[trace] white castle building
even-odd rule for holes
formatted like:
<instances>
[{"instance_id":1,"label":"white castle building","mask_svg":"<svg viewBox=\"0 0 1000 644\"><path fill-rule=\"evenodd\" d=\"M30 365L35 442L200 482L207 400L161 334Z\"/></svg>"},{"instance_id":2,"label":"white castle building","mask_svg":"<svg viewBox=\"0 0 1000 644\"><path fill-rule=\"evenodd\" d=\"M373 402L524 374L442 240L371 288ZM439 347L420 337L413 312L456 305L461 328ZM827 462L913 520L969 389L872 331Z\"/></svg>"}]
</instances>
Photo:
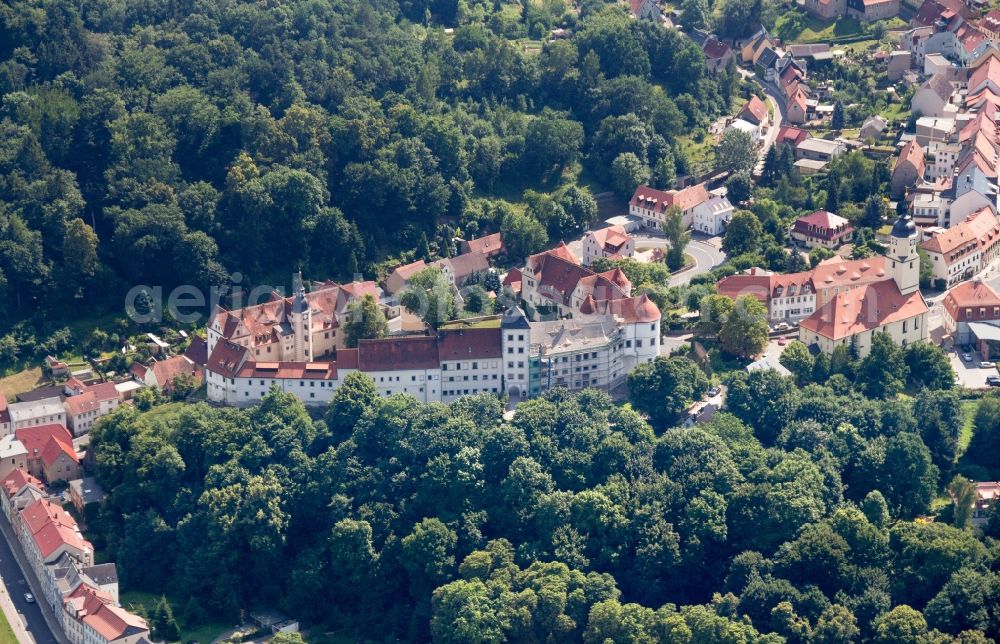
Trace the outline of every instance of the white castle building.
<instances>
[{"instance_id":1,"label":"white castle building","mask_svg":"<svg viewBox=\"0 0 1000 644\"><path fill-rule=\"evenodd\" d=\"M479 393L506 394L515 402L554 387L616 389L637 364L651 361L659 355L660 311L646 295L631 296L631 285L619 270L611 283L610 276L594 274L558 249L529 258L529 268L553 256L548 271L526 269L525 277L551 287L548 278L572 264L575 279L559 278L562 286L571 288L571 295L545 287L541 296L534 284L532 301L537 303L551 297L564 301L559 318L533 322L521 307L512 307L502 315L455 321L441 326L431 335L403 336L360 341L357 348L346 349L337 333L340 318L352 298L368 289L363 285L340 286L327 284L309 294L301 287L295 296L235 311L217 310L208 330L208 360L205 370L208 400L241 406L259 401L273 386L295 395L309 405L326 405L349 373L360 372L370 377L381 395L408 394L423 402L450 402L462 396Z\"/></svg>"}]
</instances>

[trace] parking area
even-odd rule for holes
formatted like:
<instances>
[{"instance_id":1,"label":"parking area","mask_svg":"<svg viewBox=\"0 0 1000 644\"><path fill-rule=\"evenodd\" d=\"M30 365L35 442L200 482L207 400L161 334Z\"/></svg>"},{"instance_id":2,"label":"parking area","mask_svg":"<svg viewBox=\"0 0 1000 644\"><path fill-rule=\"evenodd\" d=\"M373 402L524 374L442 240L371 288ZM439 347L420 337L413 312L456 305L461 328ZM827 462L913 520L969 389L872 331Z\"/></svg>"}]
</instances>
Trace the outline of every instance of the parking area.
<instances>
[{"instance_id":1,"label":"parking area","mask_svg":"<svg viewBox=\"0 0 1000 644\"><path fill-rule=\"evenodd\" d=\"M986 381L988 376L998 376L998 371L995 366L987 367L981 367L981 355L973 349L967 352L961 347L949 351L949 358L956 374L958 384L963 387L973 389L982 389L988 386Z\"/></svg>"}]
</instances>

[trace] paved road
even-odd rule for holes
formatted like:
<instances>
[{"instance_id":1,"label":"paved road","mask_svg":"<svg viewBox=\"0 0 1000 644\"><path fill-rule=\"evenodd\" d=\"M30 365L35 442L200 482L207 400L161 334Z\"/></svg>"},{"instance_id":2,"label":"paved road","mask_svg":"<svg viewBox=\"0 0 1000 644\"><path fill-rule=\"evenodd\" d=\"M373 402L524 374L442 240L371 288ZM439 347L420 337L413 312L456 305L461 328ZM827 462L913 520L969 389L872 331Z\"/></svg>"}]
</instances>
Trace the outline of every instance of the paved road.
<instances>
[{"instance_id":1,"label":"paved road","mask_svg":"<svg viewBox=\"0 0 1000 644\"><path fill-rule=\"evenodd\" d=\"M8 540L13 538L9 523L4 515L0 512L0 565L0 577L9 593L20 618L20 622L26 629L31 640L39 644L57 644L65 640L55 638L42 613L43 600L38 582L32 579L33 583L29 584L11 548L17 548L19 557L23 557L20 551L20 546L15 541L13 546ZM24 599L24 594L29 592L36 598L36 603L28 604ZM19 634L24 632L12 624ZM26 570L30 576L30 571Z\"/></svg>"},{"instance_id":2,"label":"paved road","mask_svg":"<svg viewBox=\"0 0 1000 644\"><path fill-rule=\"evenodd\" d=\"M669 282L669 286L678 286L687 284L694 276L708 272L713 268L721 264L725 259L725 254L721 249L722 237L709 237L700 233L692 232L692 239L685 248L685 252L695 260L695 267L672 276ZM647 230L633 233L636 250L654 248L665 249L670 245L663 235L653 235ZM578 257L582 257L582 242L579 238L567 244L571 251Z\"/></svg>"},{"instance_id":3,"label":"paved road","mask_svg":"<svg viewBox=\"0 0 1000 644\"><path fill-rule=\"evenodd\" d=\"M783 123L785 118L785 103L778 90L774 85L761 80L754 76L753 80L762 88L765 93L772 112L772 124L768 132L760 149L760 158L757 167L754 169L758 172L762 172L764 159L768 151L775 141L779 130Z\"/></svg>"}]
</instances>

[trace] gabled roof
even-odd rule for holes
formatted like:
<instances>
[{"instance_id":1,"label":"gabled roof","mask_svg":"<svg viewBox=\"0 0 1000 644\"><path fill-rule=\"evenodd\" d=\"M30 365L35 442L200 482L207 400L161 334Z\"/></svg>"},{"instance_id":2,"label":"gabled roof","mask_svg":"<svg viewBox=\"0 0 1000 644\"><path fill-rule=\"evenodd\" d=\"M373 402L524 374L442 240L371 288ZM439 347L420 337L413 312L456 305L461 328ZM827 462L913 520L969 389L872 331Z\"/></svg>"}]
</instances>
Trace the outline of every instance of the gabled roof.
<instances>
[{"instance_id":1,"label":"gabled roof","mask_svg":"<svg viewBox=\"0 0 1000 644\"><path fill-rule=\"evenodd\" d=\"M502 354L501 340L502 334L497 332L497 328L469 328L467 329L439 330L437 340L438 360L443 361L470 360L496 358L500 358Z\"/></svg>"},{"instance_id":2,"label":"gabled roof","mask_svg":"<svg viewBox=\"0 0 1000 644\"><path fill-rule=\"evenodd\" d=\"M939 72L926 81L918 90L918 92L927 90L937 96L942 102L947 103L954 92L954 88L947 78L945 74Z\"/></svg>"},{"instance_id":3,"label":"gabled roof","mask_svg":"<svg viewBox=\"0 0 1000 644\"><path fill-rule=\"evenodd\" d=\"M16 438L26 447L29 459L41 458L43 452L51 440L68 445L75 459L75 453L72 449L72 436L65 426L58 424L47 424L43 425L22 428L15 431Z\"/></svg>"},{"instance_id":4,"label":"gabled roof","mask_svg":"<svg viewBox=\"0 0 1000 644\"><path fill-rule=\"evenodd\" d=\"M51 467L58 460L60 456L64 455L70 460L79 464L79 459L76 454L71 442L70 443L54 438L47 442L41 453L41 459L46 467Z\"/></svg>"},{"instance_id":5,"label":"gabled roof","mask_svg":"<svg viewBox=\"0 0 1000 644\"><path fill-rule=\"evenodd\" d=\"M39 499L25 507L20 514L43 559L48 557L64 545L83 552L93 552L93 546L83 538L74 519L61 507L45 499Z\"/></svg>"},{"instance_id":6,"label":"gabled roof","mask_svg":"<svg viewBox=\"0 0 1000 644\"><path fill-rule=\"evenodd\" d=\"M769 111L767 105L754 94L743 107L736 118L741 118L756 125L760 125L767 119Z\"/></svg>"},{"instance_id":7,"label":"gabled roof","mask_svg":"<svg viewBox=\"0 0 1000 644\"><path fill-rule=\"evenodd\" d=\"M193 362L196 365L203 367L207 364L208 358L207 343L201 336L193 336L188 346L183 355Z\"/></svg>"},{"instance_id":8,"label":"gabled roof","mask_svg":"<svg viewBox=\"0 0 1000 644\"><path fill-rule=\"evenodd\" d=\"M233 343L225 339L220 339L216 344L207 364L207 368L211 371L230 378L234 377L249 357L249 352L247 348Z\"/></svg>"},{"instance_id":9,"label":"gabled roof","mask_svg":"<svg viewBox=\"0 0 1000 644\"><path fill-rule=\"evenodd\" d=\"M651 210L658 213L664 213L672 207L676 207L684 212L709 199L709 194L704 184L700 183L680 190L661 191L644 185L638 186L630 201L630 205Z\"/></svg>"},{"instance_id":10,"label":"gabled roof","mask_svg":"<svg viewBox=\"0 0 1000 644\"><path fill-rule=\"evenodd\" d=\"M26 471L19 469L13 469L0 483L0 485L9 498L16 495L28 486L32 486L40 492L45 490L44 484L38 479Z\"/></svg>"},{"instance_id":11,"label":"gabled roof","mask_svg":"<svg viewBox=\"0 0 1000 644\"><path fill-rule=\"evenodd\" d=\"M967 20L973 17L974 12L960 0L925 0L911 22L916 25L929 26L934 26L939 19L952 17L956 14Z\"/></svg>"},{"instance_id":12,"label":"gabled roof","mask_svg":"<svg viewBox=\"0 0 1000 644\"><path fill-rule=\"evenodd\" d=\"M754 65L758 65L765 69L769 69L771 67L778 61L779 57L773 48L767 47L759 53L754 61Z\"/></svg>"},{"instance_id":13,"label":"gabled roof","mask_svg":"<svg viewBox=\"0 0 1000 644\"><path fill-rule=\"evenodd\" d=\"M622 225L614 225L593 231L590 233L594 238L596 243L606 252L618 252L631 238Z\"/></svg>"},{"instance_id":14,"label":"gabled roof","mask_svg":"<svg viewBox=\"0 0 1000 644\"><path fill-rule=\"evenodd\" d=\"M717 293L734 300L740 297L749 295L762 302L767 303L770 297L771 289L771 282L773 275L769 272L754 268L747 273L723 277L716 285Z\"/></svg>"},{"instance_id":15,"label":"gabled roof","mask_svg":"<svg viewBox=\"0 0 1000 644\"><path fill-rule=\"evenodd\" d=\"M74 417L87 412L99 410L102 402L114 401L118 399L118 392L113 382L107 382L85 387L80 394L67 397L64 403L68 414Z\"/></svg>"},{"instance_id":16,"label":"gabled roof","mask_svg":"<svg viewBox=\"0 0 1000 644\"><path fill-rule=\"evenodd\" d=\"M178 355L162 360L155 360L149 367L155 375L157 384L161 387L166 387L170 385L175 377L185 374L193 377L197 380L201 380L201 369L184 355Z\"/></svg>"},{"instance_id":17,"label":"gabled roof","mask_svg":"<svg viewBox=\"0 0 1000 644\"><path fill-rule=\"evenodd\" d=\"M915 169L919 179L922 179L925 171L925 162L924 153L914 138L902 149L892 172L894 172L905 164L910 165Z\"/></svg>"},{"instance_id":18,"label":"gabled roof","mask_svg":"<svg viewBox=\"0 0 1000 644\"><path fill-rule=\"evenodd\" d=\"M359 367L362 371L381 371L435 369L439 367L437 337L414 336L412 337L389 338L374 340L361 340L358 345Z\"/></svg>"},{"instance_id":19,"label":"gabled roof","mask_svg":"<svg viewBox=\"0 0 1000 644\"><path fill-rule=\"evenodd\" d=\"M149 631L146 621L142 618L114 605L114 600L110 595L81 583L74 591L65 597L63 601L71 615L91 628L106 640L111 641L139 636Z\"/></svg>"},{"instance_id":20,"label":"gabled roof","mask_svg":"<svg viewBox=\"0 0 1000 644\"><path fill-rule=\"evenodd\" d=\"M876 281L884 280L886 276L886 258L882 256L877 256L856 260L845 260L838 255L817 265L811 272L814 285L818 289L870 283Z\"/></svg>"},{"instance_id":21,"label":"gabled roof","mask_svg":"<svg viewBox=\"0 0 1000 644\"><path fill-rule=\"evenodd\" d=\"M977 279L959 283L947 292L943 301L943 307L955 317L959 309L969 307L1000 307L1000 295L986 282Z\"/></svg>"},{"instance_id":22,"label":"gabled roof","mask_svg":"<svg viewBox=\"0 0 1000 644\"><path fill-rule=\"evenodd\" d=\"M475 239L467 240L464 244L467 252L477 252L485 254L488 257L502 253L505 249L501 233L498 232Z\"/></svg>"},{"instance_id":23,"label":"gabled roof","mask_svg":"<svg viewBox=\"0 0 1000 644\"><path fill-rule=\"evenodd\" d=\"M713 37L709 37L704 43L702 47L704 53L707 59L712 60L719 60L727 56L731 51L729 46L725 43L720 41Z\"/></svg>"},{"instance_id":24,"label":"gabled roof","mask_svg":"<svg viewBox=\"0 0 1000 644\"><path fill-rule=\"evenodd\" d=\"M888 324L908 319L927 312L928 308L919 290L905 296L901 294L894 280L883 280L844 291L833 297L811 315L800 322L800 327L806 330L833 340L844 339L865 331L871 331Z\"/></svg>"},{"instance_id":25,"label":"gabled roof","mask_svg":"<svg viewBox=\"0 0 1000 644\"><path fill-rule=\"evenodd\" d=\"M808 131L789 125L784 125L779 129L775 143L777 145L789 144L794 148L798 146L805 139L812 136Z\"/></svg>"},{"instance_id":26,"label":"gabled roof","mask_svg":"<svg viewBox=\"0 0 1000 644\"><path fill-rule=\"evenodd\" d=\"M463 254L452 258L440 260L434 264L443 266L446 265L450 268L455 278L456 283L460 286L466 278L474 273L489 271L489 263L487 257L484 253L476 251Z\"/></svg>"},{"instance_id":27,"label":"gabled roof","mask_svg":"<svg viewBox=\"0 0 1000 644\"><path fill-rule=\"evenodd\" d=\"M946 255L972 242L976 242L983 246L990 244L1000 235L1000 221L990 208L986 207L971 214L962 222L922 243L921 247L926 251Z\"/></svg>"},{"instance_id":28,"label":"gabled roof","mask_svg":"<svg viewBox=\"0 0 1000 644\"><path fill-rule=\"evenodd\" d=\"M392 272L392 274L399 276L405 281L414 275L421 272L427 268L427 264L422 260L417 260L417 261L404 265L396 267Z\"/></svg>"},{"instance_id":29,"label":"gabled roof","mask_svg":"<svg viewBox=\"0 0 1000 644\"><path fill-rule=\"evenodd\" d=\"M980 86L990 80L996 88L1000 88L1000 60L992 56L990 56L977 67L973 70L969 80L968 87L970 92L974 92L980 89Z\"/></svg>"}]
</instances>

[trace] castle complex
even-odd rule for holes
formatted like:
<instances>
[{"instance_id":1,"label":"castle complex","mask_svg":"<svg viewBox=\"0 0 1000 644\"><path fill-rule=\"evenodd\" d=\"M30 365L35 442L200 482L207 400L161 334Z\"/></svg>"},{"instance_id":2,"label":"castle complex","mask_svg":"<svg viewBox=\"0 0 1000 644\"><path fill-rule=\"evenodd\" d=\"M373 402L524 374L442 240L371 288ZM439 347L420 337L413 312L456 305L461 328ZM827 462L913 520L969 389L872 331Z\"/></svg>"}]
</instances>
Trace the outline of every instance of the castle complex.
<instances>
[{"instance_id":1,"label":"castle complex","mask_svg":"<svg viewBox=\"0 0 1000 644\"><path fill-rule=\"evenodd\" d=\"M449 322L428 334L361 340L357 348L347 348L342 327L349 303L367 294L377 295L377 287L371 282L338 285L325 282L309 293L300 285L293 297L274 296L266 303L231 311L218 308L208 328L208 361L205 371L208 400L233 405L251 404L261 399L273 385L312 405L327 404L348 373L361 372L370 377L381 395L408 394L423 402L449 402L467 394L486 393L509 396L515 402L554 387L616 389L635 366L659 356L661 312L646 295L632 295L632 285L620 270L597 274L582 266L565 246L531 256L522 272L522 296L526 307L511 307L500 315Z\"/></svg>"}]
</instances>

